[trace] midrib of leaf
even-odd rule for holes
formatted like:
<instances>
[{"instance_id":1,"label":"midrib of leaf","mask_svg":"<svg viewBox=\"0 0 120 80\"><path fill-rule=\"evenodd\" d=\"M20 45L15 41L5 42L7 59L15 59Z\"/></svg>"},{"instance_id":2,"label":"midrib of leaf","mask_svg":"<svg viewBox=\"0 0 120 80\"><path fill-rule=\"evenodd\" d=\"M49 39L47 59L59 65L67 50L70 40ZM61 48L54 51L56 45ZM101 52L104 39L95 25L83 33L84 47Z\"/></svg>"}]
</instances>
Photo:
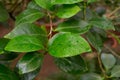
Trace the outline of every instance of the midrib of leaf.
<instances>
[{"instance_id":1,"label":"midrib of leaf","mask_svg":"<svg viewBox=\"0 0 120 80\"><path fill-rule=\"evenodd\" d=\"M68 29L71 28L71 29L74 28L72 29L79 28L81 29L81 27L77 26L79 27L65 27L57 28L56 30Z\"/></svg>"},{"instance_id":2,"label":"midrib of leaf","mask_svg":"<svg viewBox=\"0 0 120 80\"><path fill-rule=\"evenodd\" d=\"M30 44L35 45L41 47L40 45L33 43L25 43L27 42L19 44L17 45L20 45L27 44L25 45Z\"/></svg>"}]
</instances>

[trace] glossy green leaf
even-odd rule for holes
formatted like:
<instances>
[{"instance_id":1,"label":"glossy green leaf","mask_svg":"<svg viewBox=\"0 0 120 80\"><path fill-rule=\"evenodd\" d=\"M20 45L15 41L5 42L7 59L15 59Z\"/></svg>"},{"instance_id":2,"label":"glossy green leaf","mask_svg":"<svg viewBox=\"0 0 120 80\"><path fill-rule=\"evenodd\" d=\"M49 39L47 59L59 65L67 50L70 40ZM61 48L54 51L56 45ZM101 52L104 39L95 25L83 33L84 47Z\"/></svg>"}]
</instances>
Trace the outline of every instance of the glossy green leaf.
<instances>
[{"instance_id":1,"label":"glossy green leaf","mask_svg":"<svg viewBox=\"0 0 120 80\"><path fill-rule=\"evenodd\" d=\"M16 74L6 67L0 64L0 80L19 80L18 76Z\"/></svg>"},{"instance_id":2,"label":"glossy green leaf","mask_svg":"<svg viewBox=\"0 0 120 80\"><path fill-rule=\"evenodd\" d=\"M25 24L21 24L14 28L11 32L6 35L5 34L5 38L7 38L11 39L18 36L23 35L37 36L47 37L45 36L47 36L45 31L41 29L41 28L34 24L28 23L23 23ZM44 39L44 38L43 37L43 39Z\"/></svg>"},{"instance_id":3,"label":"glossy green leaf","mask_svg":"<svg viewBox=\"0 0 120 80\"><path fill-rule=\"evenodd\" d=\"M24 11L16 17L16 25L18 25L22 23L32 23L39 19L43 17L43 13L38 10L34 9L27 9Z\"/></svg>"},{"instance_id":4,"label":"glossy green leaf","mask_svg":"<svg viewBox=\"0 0 120 80\"><path fill-rule=\"evenodd\" d=\"M52 7L51 0L35 0L36 3L41 7L45 9L50 9Z\"/></svg>"},{"instance_id":5,"label":"glossy green leaf","mask_svg":"<svg viewBox=\"0 0 120 80\"><path fill-rule=\"evenodd\" d=\"M39 38L31 36L25 35L20 35L22 36L18 36L14 38L11 40L10 41L5 48L6 51L19 52L28 52L35 51L39 50L44 49L43 43L42 42Z\"/></svg>"},{"instance_id":6,"label":"glossy green leaf","mask_svg":"<svg viewBox=\"0 0 120 80\"><path fill-rule=\"evenodd\" d=\"M9 41L9 39L1 38L0 39L0 54L4 53L4 49L7 44Z\"/></svg>"},{"instance_id":7,"label":"glossy green leaf","mask_svg":"<svg viewBox=\"0 0 120 80\"><path fill-rule=\"evenodd\" d=\"M81 10L79 6L75 5L65 5L61 6L58 10L56 14L59 18L69 18L75 15Z\"/></svg>"},{"instance_id":8,"label":"glossy green leaf","mask_svg":"<svg viewBox=\"0 0 120 80\"><path fill-rule=\"evenodd\" d=\"M116 63L116 59L112 54L108 54L102 53L101 55L101 59L103 64L106 69L107 70L111 69L115 64Z\"/></svg>"},{"instance_id":9,"label":"glossy green leaf","mask_svg":"<svg viewBox=\"0 0 120 80\"><path fill-rule=\"evenodd\" d=\"M120 77L120 65L118 65L114 66L114 67L111 71L111 77Z\"/></svg>"},{"instance_id":10,"label":"glossy green leaf","mask_svg":"<svg viewBox=\"0 0 120 80\"><path fill-rule=\"evenodd\" d=\"M69 57L65 58L55 58L55 62L58 67L65 72L73 74L79 74L84 72L87 71L87 66L85 62L82 58L82 57L78 55L78 56Z\"/></svg>"},{"instance_id":11,"label":"glossy green leaf","mask_svg":"<svg viewBox=\"0 0 120 80\"><path fill-rule=\"evenodd\" d=\"M103 78L99 75L95 73L88 73L81 75L79 80L104 80L104 78Z\"/></svg>"},{"instance_id":12,"label":"glossy green leaf","mask_svg":"<svg viewBox=\"0 0 120 80\"><path fill-rule=\"evenodd\" d=\"M65 33L59 33L57 34L50 39L49 44L49 50L48 50L50 55L54 56L55 57L68 57L77 55L81 54L85 52L90 52L91 50L90 46L89 45L85 39L80 36L78 35L80 34Z\"/></svg>"},{"instance_id":13,"label":"glossy green leaf","mask_svg":"<svg viewBox=\"0 0 120 80\"><path fill-rule=\"evenodd\" d=\"M32 53L28 53L23 56L19 61L17 64L17 67L19 71L19 74L23 74L31 72L39 68L40 67L41 67L43 59L43 55L37 52L30 52Z\"/></svg>"},{"instance_id":14,"label":"glossy green leaf","mask_svg":"<svg viewBox=\"0 0 120 80\"><path fill-rule=\"evenodd\" d=\"M5 35L5 39L6 38L12 39L18 36L25 35L32 36L38 38L43 45L45 45L47 41L47 35L45 31L39 27L34 24L28 23L23 23L25 24L21 24L14 28L9 34Z\"/></svg>"},{"instance_id":15,"label":"glossy green leaf","mask_svg":"<svg viewBox=\"0 0 120 80\"><path fill-rule=\"evenodd\" d=\"M91 32L88 32L86 35L86 37L90 44L99 52L101 52L103 45L102 39L101 38L99 34Z\"/></svg>"},{"instance_id":16,"label":"glossy green leaf","mask_svg":"<svg viewBox=\"0 0 120 80\"><path fill-rule=\"evenodd\" d=\"M72 4L84 1L82 0L51 0L52 4Z\"/></svg>"},{"instance_id":17,"label":"glossy green leaf","mask_svg":"<svg viewBox=\"0 0 120 80\"><path fill-rule=\"evenodd\" d=\"M7 21L7 20L9 17L9 15L7 11L1 1L0 2L0 22L2 22Z\"/></svg>"},{"instance_id":18,"label":"glossy green leaf","mask_svg":"<svg viewBox=\"0 0 120 80\"><path fill-rule=\"evenodd\" d=\"M40 68L37 69L31 72L24 74L21 75L21 80L35 80L35 77L39 74L40 70Z\"/></svg>"},{"instance_id":19,"label":"glossy green leaf","mask_svg":"<svg viewBox=\"0 0 120 80\"><path fill-rule=\"evenodd\" d=\"M95 26L96 27L101 28L107 30L115 30L114 26L111 21L105 18L94 18L90 20L91 25Z\"/></svg>"},{"instance_id":20,"label":"glossy green leaf","mask_svg":"<svg viewBox=\"0 0 120 80\"><path fill-rule=\"evenodd\" d=\"M60 24L58 26L55 30L56 31L65 32L78 33L82 34L88 31L91 27L87 22L83 21L69 20L71 21L67 21Z\"/></svg>"}]
</instances>

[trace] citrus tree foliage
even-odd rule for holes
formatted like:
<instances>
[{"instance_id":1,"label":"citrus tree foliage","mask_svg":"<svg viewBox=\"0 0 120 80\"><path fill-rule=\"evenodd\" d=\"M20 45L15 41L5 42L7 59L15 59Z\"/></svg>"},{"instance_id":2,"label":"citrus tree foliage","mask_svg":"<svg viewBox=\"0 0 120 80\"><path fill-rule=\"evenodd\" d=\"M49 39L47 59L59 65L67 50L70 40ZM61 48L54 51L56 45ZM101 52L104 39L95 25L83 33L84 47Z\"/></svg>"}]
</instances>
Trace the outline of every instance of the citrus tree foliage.
<instances>
[{"instance_id":1,"label":"citrus tree foliage","mask_svg":"<svg viewBox=\"0 0 120 80\"><path fill-rule=\"evenodd\" d=\"M95 10L89 7L93 4L98 4L96 3L100 1L98 0L29 0L27 6L23 6L24 10L21 11L14 17L15 21L14 29L3 37L4 38L0 38L0 60L5 62L9 62L15 59L20 54L24 54L18 61L14 69L15 70L10 70L9 65L8 67L3 63L0 64L0 80L34 80L41 68L44 58L45 54L50 54L54 59L55 63L58 67L61 70L67 73L74 75L74 80L119 80L120 74L120 66L118 62L119 60L110 52L105 52L104 49L104 43L108 38L107 34L112 34L115 39L119 41L120 41L118 37L115 35L109 32L109 30L114 30L116 29L113 23L112 19L105 15L105 9L101 7ZM16 1L12 0L4 1L6 0L0 0L0 23L8 22L6 21L10 18L13 18L13 14L12 16L11 13L14 9L14 6L11 11L6 4L7 3L13 3ZM85 55L92 55L93 53L94 52L95 52L97 56L92 60L87 59ZM22 2L18 0L19 5ZM106 0L103 2L107 3ZM94 61L98 61L97 63ZM12 5L15 6L17 5ZM98 60L95 59L97 58Z\"/></svg>"}]
</instances>

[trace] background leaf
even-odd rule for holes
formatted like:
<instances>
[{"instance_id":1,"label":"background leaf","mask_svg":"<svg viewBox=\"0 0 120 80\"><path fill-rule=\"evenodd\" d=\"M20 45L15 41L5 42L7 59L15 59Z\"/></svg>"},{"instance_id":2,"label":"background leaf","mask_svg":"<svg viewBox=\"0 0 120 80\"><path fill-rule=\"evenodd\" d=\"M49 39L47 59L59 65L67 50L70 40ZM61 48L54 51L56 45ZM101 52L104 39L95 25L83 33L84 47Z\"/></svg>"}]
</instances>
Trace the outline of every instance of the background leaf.
<instances>
[{"instance_id":1,"label":"background leaf","mask_svg":"<svg viewBox=\"0 0 120 80\"><path fill-rule=\"evenodd\" d=\"M14 59L19 55L17 53L9 52L4 52L4 53L0 55L0 61L9 61Z\"/></svg>"},{"instance_id":2,"label":"background leaf","mask_svg":"<svg viewBox=\"0 0 120 80\"><path fill-rule=\"evenodd\" d=\"M9 41L9 39L1 38L0 39L0 54L4 53L4 49L7 44Z\"/></svg>"},{"instance_id":3,"label":"background leaf","mask_svg":"<svg viewBox=\"0 0 120 80\"><path fill-rule=\"evenodd\" d=\"M65 72L73 74L79 74L84 72L87 71L87 67L85 62L82 58L82 57L78 55L78 56L69 57L65 58L55 58L55 62L58 67Z\"/></svg>"},{"instance_id":4,"label":"background leaf","mask_svg":"<svg viewBox=\"0 0 120 80\"><path fill-rule=\"evenodd\" d=\"M73 19L68 21L67 21L60 24L58 26L55 30L56 31L65 32L78 33L82 34L88 31L91 27L87 22L83 21L78 21Z\"/></svg>"},{"instance_id":5,"label":"background leaf","mask_svg":"<svg viewBox=\"0 0 120 80\"><path fill-rule=\"evenodd\" d=\"M75 5L65 5L61 6L58 10L56 14L59 18L69 18L73 16L78 13L81 9L80 10L79 6Z\"/></svg>"},{"instance_id":6,"label":"background leaf","mask_svg":"<svg viewBox=\"0 0 120 80\"><path fill-rule=\"evenodd\" d=\"M24 74L21 75L21 80L34 80L35 78L38 74L40 70L40 68L37 69L31 72Z\"/></svg>"},{"instance_id":7,"label":"background leaf","mask_svg":"<svg viewBox=\"0 0 120 80\"><path fill-rule=\"evenodd\" d=\"M111 69L115 64L116 63L116 59L112 54L108 54L102 53L101 55L101 59L104 66L107 70Z\"/></svg>"},{"instance_id":8,"label":"background leaf","mask_svg":"<svg viewBox=\"0 0 120 80\"><path fill-rule=\"evenodd\" d=\"M90 20L91 25L92 25L99 28L107 30L115 30L114 26L111 21L105 18L94 18Z\"/></svg>"},{"instance_id":9,"label":"background leaf","mask_svg":"<svg viewBox=\"0 0 120 80\"><path fill-rule=\"evenodd\" d=\"M9 17L9 15L6 9L5 8L5 7L1 1L0 2L0 22L2 22L7 21L7 20Z\"/></svg>"},{"instance_id":10,"label":"background leaf","mask_svg":"<svg viewBox=\"0 0 120 80\"><path fill-rule=\"evenodd\" d=\"M104 80L101 76L95 73L88 73L81 75L79 80Z\"/></svg>"},{"instance_id":11,"label":"background leaf","mask_svg":"<svg viewBox=\"0 0 120 80\"><path fill-rule=\"evenodd\" d=\"M65 33L58 33L60 34L56 34L55 37L54 35L52 39L50 39L49 44L49 51L48 49L49 54L55 57L68 57L77 55L81 54L85 52L90 52L91 50L90 46L89 45L85 39L80 36L78 35L80 34Z\"/></svg>"},{"instance_id":12,"label":"background leaf","mask_svg":"<svg viewBox=\"0 0 120 80\"><path fill-rule=\"evenodd\" d=\"M99 34L91 32L88 32L86 35L86 37L90 44L99 52L101 52L103 45L102 39L101 38Z\"/></svg>"},{"instance_id":13,"label":"background leaf","mask_svg":"<svg viewBox=\"0 0 120 80\"><path fill-rule=\"evenodd\" d=\"M118 65L114 66L114 67L111 71L111 77L120 77L120 65Z\"/></svg>"},{"instance_id":14,"label":"background leaf","mask_svg":"<svg viewBox=\"0 0 120 80\"><path fill-rule=\"evenodd\" d=\"M19 61L17 64L17 67L19 71L19 74L23 74L31 72L39 68L40 67L41 67L43 59L43 55L37 52L30 52L32 53L28 53L23 56Z\"/></svg>"},{"instance_id":15,"label":"background leaf","mask_svg":"<svg viewBox=\"0 0 120 80\"><path fill-rule=\"evenodd\" d=\"M6 67L0 64L0 80L20 80L16 74Z\"/></svg>"}]
</instances>

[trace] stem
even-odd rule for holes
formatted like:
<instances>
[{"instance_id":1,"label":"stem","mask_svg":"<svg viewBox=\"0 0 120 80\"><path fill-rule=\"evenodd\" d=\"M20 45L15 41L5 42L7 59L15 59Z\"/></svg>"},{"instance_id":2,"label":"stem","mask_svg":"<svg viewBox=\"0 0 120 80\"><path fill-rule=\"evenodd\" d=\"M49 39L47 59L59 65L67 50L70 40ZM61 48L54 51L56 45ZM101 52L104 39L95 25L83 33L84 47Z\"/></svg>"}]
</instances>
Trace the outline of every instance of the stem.
<instances>
[{"instance_id":1,"label":"stem","mask_svg":"<svg viewBox=\"0 0 120 80\"><path fill-rule=\"evenodd\" d=\"M105 71L102 65L102 63L99 53L95 53L97 54L97 58L98 60L99 66L105 78L107 78L106 72Z\"/></svg>"},{"instance_id":2,"label":"stem","mask_svg":"<svg viewBox=\"0 0 120 80\"><path fill-rule=\"evenodd\" d=\"M120 59L120 56L114 51L109 47L106 45L103 46L110 51L113 55Z\"/></svg>"},{"instance_id":3,"label":"stem","mask_svg":"<svg viewBox=\"0 0 120 80\"><path fill-rule=\"evenodd\" d=\"M86 0L84 0L84 8L83 15L85 21L86 19L86 9L87 5Z\"/></svg>"},{"instance_id":4,"label":"stem","mask_svg":"<svg viewBox=\"0 0 120 80\"><path fill-rule=\"evenodd\" d=\"M52 35L53 27L52 17L50 13L48 12L49 19L50 23L49 21L50 25L50 31L48 35L51 39Z\"/></svg>"},{"instance_id":5,"label":"stem","mask_svg":"<svg viewBox=\"0 0 120 80\"><path fill-rule=\"evenodd\" d=\"M118 8L117 8L112 12L107 16L110 17L117 12L120 8L119 6Z\"/></svg>"}]
</instances>

